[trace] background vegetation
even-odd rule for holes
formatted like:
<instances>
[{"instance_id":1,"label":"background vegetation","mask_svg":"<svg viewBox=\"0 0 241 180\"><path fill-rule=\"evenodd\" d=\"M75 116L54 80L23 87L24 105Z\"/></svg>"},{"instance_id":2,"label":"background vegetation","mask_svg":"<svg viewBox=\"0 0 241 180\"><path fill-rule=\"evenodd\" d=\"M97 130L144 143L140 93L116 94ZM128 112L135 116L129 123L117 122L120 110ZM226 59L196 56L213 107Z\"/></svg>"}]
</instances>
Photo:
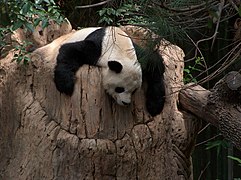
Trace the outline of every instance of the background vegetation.
<instances>
[{"instance_id":1,"label":"background vegetation","mask_svg":"<svg viewBox=\"0 0 241 180\"><path fill-rule=\"evenodd\" d=\"M0 0L0 51L7 46L6 36L18 28L22 28L28 31L32 31L40 22L43 28L47 26L50 18L59 23L63 21L65 16L69 19L74 28L91 26L124 25L130 24L137 25L149 28L159 36L156 42L163 38L181 47L184 51L186 55L185 59L184 82L197 82L209 90L223 75L232 70L240 71L241 67L240 59L241 43L241 5L239 0L207 0L203 1L197 0L167 0L163 1L159 0L108 0L104 1L96 0L87 0L83 1L75 0L20 0L16 1L6 0ZM241 179L241 159L241 153L233 147L230 143L223 139L217 130L207 124L203 123L203 128L199 133L195 151L193 156L194 170L194 179ZM25 61L24 56L15 56L17 62ZM24 44L17 47L25 54Z\"/></svg>"}]
</instances>

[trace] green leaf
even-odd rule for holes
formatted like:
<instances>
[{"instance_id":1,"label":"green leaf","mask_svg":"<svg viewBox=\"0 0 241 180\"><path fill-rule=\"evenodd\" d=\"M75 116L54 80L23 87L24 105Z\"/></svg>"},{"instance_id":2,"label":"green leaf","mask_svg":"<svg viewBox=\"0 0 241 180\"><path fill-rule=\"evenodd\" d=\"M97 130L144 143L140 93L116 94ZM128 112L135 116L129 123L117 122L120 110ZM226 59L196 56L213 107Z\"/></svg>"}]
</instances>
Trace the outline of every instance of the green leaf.
<instances>
[{"instance_id":1,"label":"green leaf","mask_svg":"<svg viewBox=\"0 0 241 180\"><path fill-rule=\"evenodd\" d=\"M118 14L119 13L123 13L126 12L126 9L119 8L120 9L117 9Z\"/></svg>"},{"instance_id":2,"label":"green leaf","mask_svg":"<svg viewBox=\"0 0 241 180\"><path fill-rule=\"evenodd\" d=\"M50 1L48 0L44 0L44 2L47 2L45 3L50 4Z\"/></svg>"},{"instance_id":3,"label":"green leaf","mask_svg":"<svg viewBox=\"0 0 241 180\"><path fill-rule=\"evenodd\" d=\"M25 23L25 27L32 32L34 31L34 29L33 25L29 23Z\"/></svg>"},{"instance_id":4,"label":"green leaf","mask_svg":"<svg viewBox=\"0 0 241 180\"><path fill-rule=\"evenodd\" d=\"M212 148L221 146L222 142L222 140L215 140L217 141L209 142L207 144L206 150L212 149Z\"/></svg>"},{"instance_id":5,"label":"green leaf","mask_svg":"<svg viewBox=\"0 0 241 180\"><path fill-rule=\"evenodd\" d=\"M115 10L111 8L108 8L106 12L108 15L114 15L115 14Z\"/></svg>"},{"instance_id":6,"label":"green leaf","mask_svg":"<svg viewBox=\"0 0 241 180\"><path fill-rule=\"evenodd\" d=\"M51 5L52 4L55 4L55 1L54 0L50 0Z\"/></svg>"},{"instance_id":7,"label":"green leaf","mask_svg":"<svg viewBox=\"0 0 241 180\"><path fill-rule=\"evenodd\" d=\"M46 28L49 24L48 20L49 19L45 18L43 19L42 20L42 29Z\"/></svg>"},{"instance_id":8,"label":"green leaf","mask_svg":"<svg viewBox=\"0 0 241 180\"><path fill-rule=\"evenodd\" d=\"M58 11L54 8L56 7L50 6L48 8L48 12L52 12L53 14Z\"/></svg>"},{"instance_id":9,"label":"green leaf","mask_svg":"<svg viewBox=\"0 0 241 180\"><path fill-rule=\"evenodd\" d=\"M14 23L11 29L13 30L11 31L14 31L19 28L24 24L23 21L19 20L15 23Z\"/></svg>"},{"instance_id":10,"label":"green leaf","mask_svg":"<svg viewBox=\"0 0 241 180\"><path fill-rule=\"evenodd\" d=\"M26 66L31 60L28 56L24 56L24 61L23 62Z\"/></svg>"},{"instance_id":11,"label":"green leaf","mask_svg":"<svg viewBox=\"0 0 241 180\"><path fill-rule=\"evenodd\" d=\"M30 3L28 3L24 4L24 6L22 8L22 14L27 14L30 10L31 6Z\"/></svg>"},{"instance_id":12,"label":"green leaf","mask_svg":"<svg viewBox=\"0 0 241 180\"><path fill-rule=\"evenodd\" d=\"M40 18L36 18L38 19L34 19L34 25L36 28L37 24L38 26L41 20Z\"/></svg>"},{"instance_id":13,"label":"green leaf","mask_svg":"<svg viewBox=\"0 0 241 180\"><path fill-rule=\"evenodd\" d=\"M44 8L39 4L34 4L35 9L41 10L41 11L45 12Z\"/></svg>"},{"instance_id":14,"label":"green leaf","mask_svg":"<svg viewBox=\"0 0 241 180\"><path fill-rule=\"evenodd\" d=\"M106 12L106 8L103 9L99 11L99 16L103 16Z\"/></svg>"},{"instance_id":15,"label":"green leaf","mask_svg":"<svg viewBox=\"0 0 241 180\"><path fill-rule=\"evenodd\" d=\"M228 148L229 146L228 142L225 140L214 140L216 141L209 142L205 145L207 146L206 149L207 150L214 148L217 148L217 155L221 154L220 153L221 148Z\"/></svg>"},{"instance_id":16,"label":"green leaf","mask_svg":"<svg viewBox=\"0 0 241 180\"><path fill-rule=\"evenodd\" d=\"M23 56L21 55L19 55L17 59L17 63L19 63L23 60Z\"/></svg>"},{"instance_id":17,"label":"green leaf","mask_svg":"<svg viewBox=\"0 0 241 180\"><path fill-rule=\"evenodd\" d=\"M43 0L35 0L36 5L37 4L41 4Z\"/></svg>"},{"instance_id":18,"label":"green leaf","mask_svg":"<svg viewBox=\"0 0 241 180\"><path fill-rule=\"evenodd\" d=\"M240 159L236 157L230 156L226 156L229 158L236 161L240 164L241 164L241 159Z\"/></svg>"},{"instance_id":19,"label":"green leaf","mask_svg":"<svg viewBox=\"0 0 241 180\"><path fill-rule=\"evenodd\" d=\"M185 72L189 74L190 72L190 70L188 69L184 69L184 73Z\"/></svg>"}]
</instances>

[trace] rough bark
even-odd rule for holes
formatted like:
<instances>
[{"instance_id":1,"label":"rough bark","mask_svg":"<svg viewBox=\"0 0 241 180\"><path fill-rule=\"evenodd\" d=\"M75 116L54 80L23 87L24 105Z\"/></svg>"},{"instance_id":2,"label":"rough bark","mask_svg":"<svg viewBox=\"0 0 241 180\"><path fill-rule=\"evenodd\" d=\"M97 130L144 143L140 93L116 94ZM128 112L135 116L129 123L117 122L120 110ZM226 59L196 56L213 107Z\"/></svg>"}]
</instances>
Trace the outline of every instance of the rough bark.
<instances>
[{"instance_id":1,"label":"rough bark","mask_svg":"<svg viewBox=\"0 0 241 180\"><path fill-rule=\"evenodd\" d=\"M206 90L200 86L192 85L187 85L180 93L180 103L182 108L192 113L196 116L206 121L219 128L224 137L228 139L241 151L241 140L240 142L241 134L241 93L240 89L233 90L229 88L230 81L227 81L228 75L220 80L211 91Z\"/></svg>"},{"instance_id":2,"label":"rough bark","mask_svg":"<svg viewBox=\"0 0 241 180\"><path fill-rule=\"evenodd\" d=\"M100 69L96 67L84 66L77 72L77 80L75 92L71 98L57 92L53 80L53 69L56 62L43 59L41 55L32 54L32 61L29 66L17 65L11 62L13 52L0 61L0 154L0 179L16 180L37 179L123 179L152 179L192 179L192 165L190 156L193 148L196 132L199 127L198 121L194 121L194 117L184 112L180 112L177 107L178 101L178 92L182 86L183 58L183 53L178 47L163 42L160 51L163 56L166 67L165 77L167 98L163 112L154 118L148 115L144 106L145 98L143 88L134 94L132 106L122 107L117 105L104 91L101 83L102 79Z\"/></svg>"}]
</instances>

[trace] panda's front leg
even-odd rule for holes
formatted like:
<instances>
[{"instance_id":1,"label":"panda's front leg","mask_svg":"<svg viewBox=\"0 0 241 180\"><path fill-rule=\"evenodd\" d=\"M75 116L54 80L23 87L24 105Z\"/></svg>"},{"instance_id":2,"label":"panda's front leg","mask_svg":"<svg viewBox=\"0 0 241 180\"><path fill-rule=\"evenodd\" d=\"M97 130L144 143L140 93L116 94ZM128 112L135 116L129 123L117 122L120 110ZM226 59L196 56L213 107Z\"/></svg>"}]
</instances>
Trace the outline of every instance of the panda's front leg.
<instances>
[{"instance_id":1,"label":"panda's front leg","mask_svg":"<svg viewBox=\"0 0 241 180\"><path fill-rule=\"evenodd\" d=\"M71 96L73 94L75 82L76 78L75 75L78 69L84 64L92 65L96 65L96 63L100 55L100 53L97 48L95 44L91 41L83 40L85 41L80 41L71 43L63 44L59 50L59 53L57 57L57 63L55 67L54 74L54 80L56 87L59 92L64 93Z\"/></svg>"},{"instance_id":2,"label":"panda's front leg","mask_svg":"<svg viewBox=\"0 0 241 180\"><path fill-rule=\"evenodd\" d=\"M161 76L160 79L154 80L150 80L148 83L148 85L146 95L146 107L151 116L155 116L161 113L162 110L164 106L165 100L165 88L163 78L163 76Z\"/></svg>"},{"instance_id":3,"label":"panda's front leg","mask_svg":"<svg viewBox=\"0 0 241 180\"><path fill-rule=\"evenodd\" d=\"M75 81L75 72L72 67L67 64L62 63L58 63L55 68L54 75L54 80L56 87L59 92L64 93L67 95L71 96L73 94Z\"/></svg>"},{"instance_id":4,"label":"panda's front leg","mask_svg":"<svg viewBox=\"0 0 241 180\"><path fill-rule=\"evenodd\" d=\"M146 73L147 83L146 102L146 107L151 116L155 116L159 114L160 114L163 109L165 101L165 87L163 73L164 75L165 68L163 63L163 59L159 53L160 52L156 51L149 56L150 58L148 62L147 61Z\"/></svg>"}]
</instances>

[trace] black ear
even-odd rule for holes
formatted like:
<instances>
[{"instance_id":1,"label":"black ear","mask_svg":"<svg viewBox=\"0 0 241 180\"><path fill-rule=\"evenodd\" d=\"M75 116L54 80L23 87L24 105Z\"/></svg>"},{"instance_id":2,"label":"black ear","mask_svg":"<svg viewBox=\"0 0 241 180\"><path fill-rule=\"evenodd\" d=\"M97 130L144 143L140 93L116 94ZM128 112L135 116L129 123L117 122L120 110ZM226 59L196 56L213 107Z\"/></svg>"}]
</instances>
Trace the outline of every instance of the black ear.
<instances>
[{"instance_id":1,"label":"black ear","mask_svg":"<svg viewBox=\"0 0 241 180\"><path fill-rule=\"evenodd\" d=\"M117 73L120 73L123 67L119 62L115 61L108 61L108 67L113 71Z\"/></svg>"}]
</instances>

